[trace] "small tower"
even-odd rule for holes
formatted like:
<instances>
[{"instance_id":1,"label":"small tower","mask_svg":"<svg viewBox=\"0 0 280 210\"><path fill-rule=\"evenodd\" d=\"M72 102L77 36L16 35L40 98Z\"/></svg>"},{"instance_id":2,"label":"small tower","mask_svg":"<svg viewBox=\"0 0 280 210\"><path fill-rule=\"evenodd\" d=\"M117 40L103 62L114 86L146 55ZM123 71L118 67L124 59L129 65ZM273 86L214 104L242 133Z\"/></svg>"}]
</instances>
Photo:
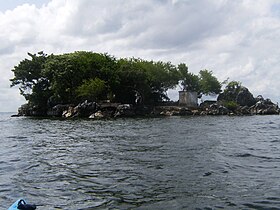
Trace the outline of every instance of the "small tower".
<instances>
[{"instance_id":1,"label":"small tower","mask_svg":"<svg viewBox=\"0 0 280 210\"><path fill-rule=\"evenodd\" d=\"M190 108L196 108L198 105L198 96L197 92L187 91L179 91L179 106L184 106Z\"/></svg>"}]
</instances>

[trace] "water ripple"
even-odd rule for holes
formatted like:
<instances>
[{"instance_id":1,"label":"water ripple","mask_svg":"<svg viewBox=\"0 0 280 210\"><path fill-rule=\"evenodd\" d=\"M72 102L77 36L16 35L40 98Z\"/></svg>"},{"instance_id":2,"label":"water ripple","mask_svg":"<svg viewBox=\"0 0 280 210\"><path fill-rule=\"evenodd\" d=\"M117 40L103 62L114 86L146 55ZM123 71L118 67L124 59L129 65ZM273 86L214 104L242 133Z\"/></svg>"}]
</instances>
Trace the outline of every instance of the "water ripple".
<instances>
[{"instance_id":1,"label":"water ripple","mask_svg":"<svg viewBox=\"0 0 280 210\"><path fill-rule=\"evenodd\" d=\"M7 209L3 204L11 203L19 197L24 197L34 203L40 204L38 209L79 209L83 210L98 209L279 209L280 203L280 187L279 183L280 165L280 139L279 135L280 121L279 116L225 117L178 117L147 119L124 119L100 121L80 120L56 120L52 119L10 118L1 116L1 123L5 129L1 135L0 164L0 208Z\"/></svg>"}]
</instances>

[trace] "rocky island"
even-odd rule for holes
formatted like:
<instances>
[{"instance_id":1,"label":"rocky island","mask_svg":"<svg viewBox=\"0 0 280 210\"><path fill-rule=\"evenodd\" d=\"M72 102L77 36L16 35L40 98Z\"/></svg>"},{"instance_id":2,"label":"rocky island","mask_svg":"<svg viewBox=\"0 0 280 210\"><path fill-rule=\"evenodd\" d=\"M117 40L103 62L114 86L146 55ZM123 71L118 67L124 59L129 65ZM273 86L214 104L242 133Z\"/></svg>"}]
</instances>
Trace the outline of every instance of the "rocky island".
<instances>
[{"instance_id":1,"label":"rocky island","mask_svg":"<svg viewBox=\"0 0 280 210\"><path fill-rule=\"evenodd\" d=\"M20 107L17 116L33 116L73 118L82 117L94 119L145 116L152 117L156 116L189 115L255 115L279 114L279 107L269 99L265 99L261 96L254 97L252 93L238 81L219 82L210 70L201 70L198 75L189 72L188 67L183 63L176 66L169 63L149 61L134 58L126 59L117 59L110 55L83 51L59 55L47 55L42 52L35 54L27 53L32 59L25 59L13 68L14 75L11 86L19 86L20 92L25 98L28 103ZM183 100L181 94L178 102L170 101L167 95L167 90L178 85L182 86L182 95L192 95ZM198 105L196 100L204 94L218 94L217 101L204 101ZM224 83L225 88L221 90ZM183 94L185 93L196 93L194 94Z\"/></svg>"}]
</instances>

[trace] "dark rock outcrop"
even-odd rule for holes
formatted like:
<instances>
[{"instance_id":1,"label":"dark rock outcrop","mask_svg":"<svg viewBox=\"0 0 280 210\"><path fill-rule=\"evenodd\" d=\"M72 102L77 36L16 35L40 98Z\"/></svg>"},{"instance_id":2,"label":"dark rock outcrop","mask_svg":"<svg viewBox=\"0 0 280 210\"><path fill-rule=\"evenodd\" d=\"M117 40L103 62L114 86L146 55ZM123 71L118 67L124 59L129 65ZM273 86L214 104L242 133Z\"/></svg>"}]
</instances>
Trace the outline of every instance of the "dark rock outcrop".
<instances>
[{"instance_id":1,"label":"dark rock outcrop","mask_svg":"<svg viewBox=\"0 0 280 210\"><path fill-rule=\"evenodd\" d=\"M252 114L267 115L279 114L280 112L280 108L279 110L278 104L274 104L270 99L265 99L261 96L258 96L256 99L257 103L249 108Z\"/></svg>"},{"instance_id":2,"label":"dark rock outcrop","mask_svg":"<svg viewBox=\"0 0 280 210\"><path fill-rule=\"evenodd\" d=\"M241 87L239 92L237 94L236 98L236 102L241 106L251 106L255 104L256 103L256 99L254 98L252 93L246 88L245 87Z\"/></svg>"},{"instance_id":3,"label":"dark rock outcrop","mask_svg":"<svg viewBox=\"0 0 280 210\"><path fill-rule=\"evenodd\" d=\"M48 116L61 117L64 111L68 109L69 105L66 105L58 104L56 105L47 111L47 114Z\"/></svg>"},{"instance_id":4,"label":"dark rock outcrop","mask_svg":"<svg viewBox=\"0 0 280 210\"><path fill-rule=\"evenodd\" d=\"M82 117L87 117L99 110L99 105L95 102L88 102L87 100L83 102L78 104L77 106L73 105L57 105L52 108L48 111L50 117L51 116L61 116L65 118Z\"/></svg>"},{"instance_id":5,"label":"dark rock outcrop","mask_svg":"<svg viewBox=\"0 0 280 210\"><path fill-rule=\"evenodd\" d=\"M106 102L100 103L85 101L77 105L69 104L58 104L54 106L47 111L41 110L37 107L26 104L20 107L16 116L42 116L70 118L80 117L94 119L101 119L112 118L127 117L146 116L150 117L165 116L180 116L203 115L255 115L253 114L262 115L280 114L280 110L278 104L274 104L270 99L265 99L260 95L254 98L247 88L242 88L236 93L235 101L227 101L224 99L232 99L233 93L226 95L221 94L218 101L206 101L200 104L200 105L197 109L193 109L176 105L151 106L124 104Z\"/></svg>"},{"instance_id":6,"label":"dark rock outcrop","mask_svg":"<svg viewBox=\"0 0 280 210\"><path fill-rule=\"evenodd\" d=\"M237 103L238 105L243 106L251 106L255 104L256 102L256 100L253 95L248 89L248 88L242 86L238 89L231 90L220 94L217 99L218 102L228 101L232 101Z\"/></svg>"},{"instance_id":7,"label":"dark rock outcrop","mask_svg":"<svg viewBox=\"0 0 280 210\"><path fill-rule=\"evenodd\" d=\"M120 106L119 104L114 115L114 117L132 117L136 115L135 111L135 107L131 104L121 104Z\"/></svg>"},{"instance_id":8,"label":"dark rock outcrop","mask_svg":"<svg viewBox=\"0 0 280 210\"><path fill-rule=\"evenodd\" d=\"M46 114L46 110L42 108L37 106L33 106L29 104L25 104L21 106L18 110L18 116L45 116Z\"/></svg>"}]
</instances>

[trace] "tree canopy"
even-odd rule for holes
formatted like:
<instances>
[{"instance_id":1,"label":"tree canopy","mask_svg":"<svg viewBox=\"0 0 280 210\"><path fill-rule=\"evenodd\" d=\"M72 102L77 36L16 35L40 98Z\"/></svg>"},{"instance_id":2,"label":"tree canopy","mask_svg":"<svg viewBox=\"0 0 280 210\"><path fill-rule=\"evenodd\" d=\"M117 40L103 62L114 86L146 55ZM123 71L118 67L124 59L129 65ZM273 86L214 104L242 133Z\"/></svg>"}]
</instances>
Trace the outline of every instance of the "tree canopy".
<instances>
[{"instance_id":1,"label":"tree canopy","mask_svg":"<svg viewBox=\"0 0 280 210\"><path fill-rule=\"evenodd\" d=\"M22 60L19 64L12 69L14 76L11 80L11 86L18 85L21 93L30 104L39 107L43 109L47 109L57 104L75 104L85 99L97 101L104 100L109 100L113 102L126 103L134 104L140 101L144 104L156 104L169 99L167 95L167 90L181 83L185 90L196 91L200 93L219 93L221 88L221 83L213 75L212 71L204 70L200 71L198 76L190 72L185 64L179 64L177 67L169 62L156 61L149 61L138 58L123 58L117 59L111 55L91 52L79 51L76 52L58 55L48 55L42 52L35 54L27 53L31 58ZM137 101L136 98L141 99Z\"/></svg>"},{"instance_id":2,"label":"tree canopy","mask_svg":"<svg viewBox=\"0 0 280 210\"><path fill-rule=\"evenodd\" d=\"M188 67L183 63L182 63L178 65L178 70L181 76L180 79L181 79L180 83L183 88L183 90L190 91L195 91L199 93L200 94L220 94L222 85L221 84L215 76L214 76L212 71L206 70L201 70L198 75L196 75L188 71Z\"/></svg>"}]
</instances>

